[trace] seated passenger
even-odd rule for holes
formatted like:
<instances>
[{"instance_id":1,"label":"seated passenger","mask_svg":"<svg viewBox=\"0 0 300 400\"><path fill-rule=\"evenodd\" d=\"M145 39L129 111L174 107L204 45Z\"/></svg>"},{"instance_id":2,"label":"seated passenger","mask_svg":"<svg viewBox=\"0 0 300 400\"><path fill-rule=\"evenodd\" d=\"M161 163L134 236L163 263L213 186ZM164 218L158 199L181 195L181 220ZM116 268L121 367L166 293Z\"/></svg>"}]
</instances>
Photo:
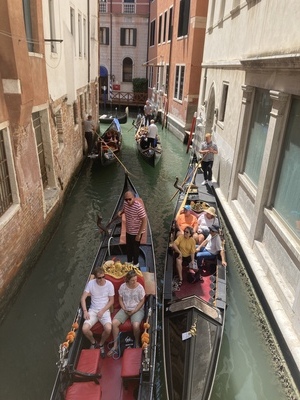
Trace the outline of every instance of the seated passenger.
<instances>
[{"instance_id":1,"label":"seated passenger","mask_svg":"<svg viewBox=\"0 0 300 400\"><path fill-rule=\"evenodd\" d=\"M176 220L177 227L179 231L177 234L177 236L184 233L184 229L188 226L192 228L194 232L197 232L198 224L197 218L192 214L191 213L191 206L189 205L185 205L182 211L179 215Z\"/></svg>"},{"instance_id":2,"label":"seated passenger","mask_svg":"<svg viewBox=\"0 0 300 400\"><path fill-rule=\"evenodd\" d=\"M112 330L110 308L114 302L114 287L112 283L105 279L105 272L103 268L99 266L97 266L94 271L95 279L90 280L87 284L81 298L81 305L83 312L84 321L82 329L83 334L85 335L90 342L92 348L100 348L101 357L105 359L105 352L104 345L106 340L109 336ZM94 338L91 329L96 323L98 321L101 323L104 329L103 334L102 332L100 343L97 343ZM87 311L86 300L87 297L91 297L91 305Z\"/></svg>"},{"instance_id":3,"label":"seated passenger","mask_svg":"<svg viewBox=\"0 0 300 400\"><path fill-rule=\"evenodd\" d=\"M117 348L118 344L117 342L119 331L119 326L125 322L129 318L130 318L133 329L135 340L135 346L138 347L140 346L140 324L144 317L144 313L145 291L143 287L137 280L137 274L133 269L126 274L125 281L119 288L119 302L121 309L117 313L114 318L112 324L112 329L114 342L113 346L109 352L108 351L108 356L112 356L117 353Z\"/></svg>"},{"instance_id":4,"label":"seated passenger","mask_svg":"<svg viewBox=\"0 0 300 400\"><path fill-rule=\"evenodd\" d=\"M213 224L209 229L210 233L207 238L203 241L201 245L196 248L196 256L198 268L201 269L204 260L211 260L216 258L220 253L222 264L225 268L227 264L225 260L225 256L224 251L219 233L219 226Z\"/></svg>"},{"instance_id":5,"label":"seated passenger","mask_svg":"<svg viewBox=\"0 0 300 400\"><path fill-rule=\"evenodd\" d=\"M140 140L140 145L143 150L146 150L149 146L148 140L146 136L143 135Z\"/></svg>"},{"instance_id":6,"label":"seated passenger","mask_svg":"<svg viewBox=\"0 0 300 400\"><path fill-rule=\"evenodd\" d=\"M183 264L187 266L191 263L194 264L194 258L196 250L196 246L195 241L193 237L193 231L192 227L188 226L184 229L184 234L177 237L172 246L176 254L176 266L179 278L178 286L182 286L183 278L182 272Z\"/></svg>"},{"instance_id":7,"label":"seated passenger","mask_svg":"<svg viewBox=\"0 0 300 400\"><path fill-rule=\"evenodd\" d=\"M202 212L198 218L198 225L197 234L195 238L197 244L201 244L204 240L209 234L209 228L213 225L219 225L219 222L217 217L215 208L214 207L210 207L208 208Z\"/></svg>"}]
</instances>

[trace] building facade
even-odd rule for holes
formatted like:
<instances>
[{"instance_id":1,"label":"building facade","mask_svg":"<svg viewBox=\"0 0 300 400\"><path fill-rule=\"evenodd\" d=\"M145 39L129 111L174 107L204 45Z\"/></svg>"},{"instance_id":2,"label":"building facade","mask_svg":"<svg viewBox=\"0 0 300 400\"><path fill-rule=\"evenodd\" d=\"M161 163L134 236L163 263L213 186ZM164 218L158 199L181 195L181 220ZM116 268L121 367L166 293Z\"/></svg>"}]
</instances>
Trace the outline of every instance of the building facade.
<instances>
[{"instance_id":1,"label":"building facade","mask_svg":"<svg viewBox=\"0 0 300 400\"><path fill-rule=\"evenodd\" d=\"M265 305L284 344L288 347L294 370L300 370L300 177L300 137L299 133L300 113L300 90L299 77L300 70L298 18L300 14L300 4L296 1L285 3L278 0L244 0L220 1L210 0L209 4L203 61L202 65L203 71L199 100L195 146L197 150L206 132L212 132L220 150L214 164L214 176L218 185L217 191L240 247L248 261L254 277L265 301Z\"/></svg>"},{"instance_id":2,"label":"building facade","mask_svg":"<svg viewBox=\"0 0 300 400\"><path fill-rule=\"evenodd\" d=\"M82 123L87 114L92 114L94 118L98 118L98 5L91 2L48 0L3 0L0 6L1 31L0 36L1 59L0 68L0 201L0 290L1 305L0 316L3 317L6 306L17 290L33 260L38 254L47 239L44 232L61 206L66 190L74 173L82 163L85 144Z\"/></svg>"},{"instance_id":3,"label":"building facade","mask_svg":"<svg viewBox=\"0 0 300 400\"><path fill-rule=\"evenodd\" d=\"M149 54L147 64L149 84L149 96L162 112L163 123L167 123L169 130L182 139L186 130L190 130L194 114L197 110L201 72L201 66L205 33L208 0L168 0L164 1L152 0L150 10L149 43Z\"/></svg>"},{"instance_id":4,"label":"building facade","mask_svg":"<svg viewBox=\"0 0 300 400\"><path fill-rule=\"evenodd\" d=\"M137 78L146 78L146 69L144 65L147 59L148 45L147 41L148 33L149 9L149 0L128 0L118 1L114 0L108 1L104 0L100 0L99 5L99 25L100 61L100 77L101 99L103 103L110 102L111 91L128 93L133 91L132 79ZM131 97L127 98L124 93L123 103L130 106Z\"/></svg>"}]
</instances>

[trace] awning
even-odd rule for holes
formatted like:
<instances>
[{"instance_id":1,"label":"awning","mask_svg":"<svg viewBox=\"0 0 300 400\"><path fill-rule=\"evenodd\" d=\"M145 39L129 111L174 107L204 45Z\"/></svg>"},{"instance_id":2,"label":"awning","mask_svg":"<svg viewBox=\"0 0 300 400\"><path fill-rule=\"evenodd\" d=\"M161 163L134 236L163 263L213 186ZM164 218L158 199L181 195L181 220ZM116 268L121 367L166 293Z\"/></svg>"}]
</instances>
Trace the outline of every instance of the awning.
<instances>
[{"instance_id":1,"label":"awning","mask_svg":"<svg viewBox=\"0 0 300 400\"><path fill-rule=\"evenodd\" d=\"M100 68L99 73L100 77L107 77L108 75L108 71L106 67L102 66L100 66Z\"/></svg>"}]
</instances>

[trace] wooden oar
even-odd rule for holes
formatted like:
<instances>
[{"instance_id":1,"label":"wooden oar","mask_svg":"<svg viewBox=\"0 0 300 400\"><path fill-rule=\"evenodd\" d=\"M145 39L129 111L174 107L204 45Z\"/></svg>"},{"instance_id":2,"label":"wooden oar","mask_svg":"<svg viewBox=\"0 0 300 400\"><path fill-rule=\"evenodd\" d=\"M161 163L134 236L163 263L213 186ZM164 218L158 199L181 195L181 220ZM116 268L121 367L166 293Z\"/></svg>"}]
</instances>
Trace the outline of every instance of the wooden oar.
<instances>
[{"instance_id":1,"label":"wooden oar","mask_svg":"<svg viewBox=\"0 0 300 400\"><path fill-rule=\"evenodd\" d=\"M182 209L186 203L189 193L189 191L194 184L195 177L197 173L197 169L196 167L193 171L193 175L190 183L186 191L186 193L183 202L182 201L181 206L177 213L175 220L177 220L177 218L180 213Z\"/></svg>"},{"instance_id":2,"label":"wooden oar","mask_svg":"<svg viewBox=\"0 0 300 400\"><path fill-rule=\"evenodd\" d=\"M188 175L184 180L180 186L183 187L184 185L194 172L200 167L201 163L202 160L198 161L198 162L194 168ZM174 194L170 199L169 201L172 201L176 195L177 195L180 190L181 189L177 189L177 190ZM176 184L178 181L177 179L177 181Z\"/></svg>"},{"instance_id":3,"label":"wooden oar","mask_svg":"<svg viewBox=\"0 0 300 400\"><path fill-rule=\"evenodd\" d=\"M124 169L125 173L127 173L135 177L136 178L138 177L136 176L129 171L128 170L126 167L116 155L107 144L99 135L99 139L101 143L107 145L108 149L108 151L110 151L116 159Z\"/></svg>"}]
</instances>

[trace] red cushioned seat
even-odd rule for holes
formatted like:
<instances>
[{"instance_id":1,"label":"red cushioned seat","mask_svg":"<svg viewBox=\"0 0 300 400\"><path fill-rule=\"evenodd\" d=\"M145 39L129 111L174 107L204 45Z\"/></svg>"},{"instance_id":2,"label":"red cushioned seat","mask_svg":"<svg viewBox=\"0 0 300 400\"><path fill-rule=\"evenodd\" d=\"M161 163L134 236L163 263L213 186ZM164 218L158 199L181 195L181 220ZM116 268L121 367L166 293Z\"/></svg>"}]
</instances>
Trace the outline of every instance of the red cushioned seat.
<instances>
[{"instance_id":1,"label":"red cushioned seat","mask_svg":"<svg viewBox=\"0 0 300 400\"><path fill-rule=\"evenodd\" d=\"M76 370L87 373L95 374L98 372L98 368L100 360L100 353L99 349L83 349L80 354L79 360L77 365Z\"/></svg>"},{"instance_id":2,"label":"red cushioned seat","mask_svg":"<svg viewBox=\"0 0 300 400\"><path fill-rule=\"evenodd\" d=\"M100 384L97 384L93 382L75 382L70 386L68 387L66 395L65 400L101 400L102 391L101 388Z\"/></svg>"},{"instance_id":3,"label":"red cushioned seat","mask_svg":"<svg viewBox=\"0 0 300 400\"><path fill-rule=\"evenodd\" d=\"M121 377L124 379L131 379L139 377L140 373L141 364L142 358L142 348L126 348L123 354L122 362Z\"/></svg>"}]
</instances>

